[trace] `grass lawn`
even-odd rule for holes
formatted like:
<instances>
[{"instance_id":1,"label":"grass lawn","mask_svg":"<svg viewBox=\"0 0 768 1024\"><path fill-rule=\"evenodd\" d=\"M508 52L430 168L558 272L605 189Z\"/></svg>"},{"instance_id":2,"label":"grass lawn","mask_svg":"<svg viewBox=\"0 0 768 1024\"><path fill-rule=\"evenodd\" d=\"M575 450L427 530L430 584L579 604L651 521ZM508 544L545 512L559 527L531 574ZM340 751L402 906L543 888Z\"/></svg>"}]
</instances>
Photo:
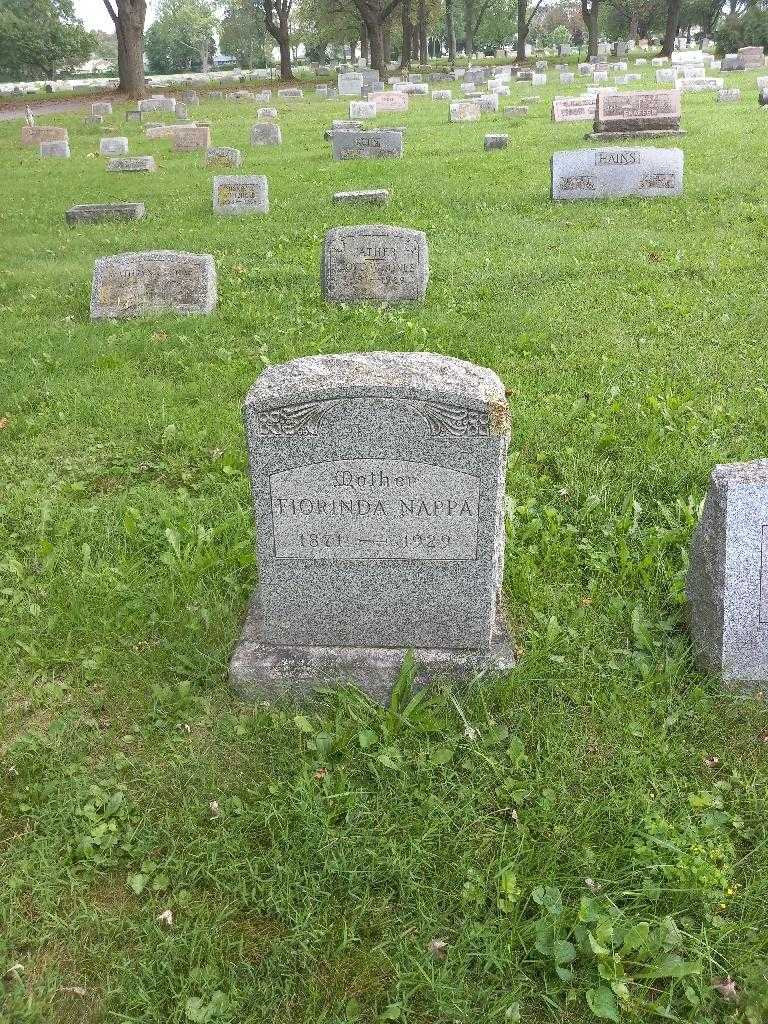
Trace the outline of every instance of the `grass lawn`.
<instances>
[{"instance_id":1,"label":"grass lawn","mask_svg":"<svg viewBox=\"0 0 768 1024\"><path fill-rule=\"evenodd\" d=\"M379 123L407 125L404 160L332 163L322 130L347 111L345 101L279 102L283 146L249 149L255 104L205 103L194 113L213 122L213 144L242 147L245 172L269 176L269 215L218 219L211 212L211 174L198 154L173 154L169 142L147 142L119 107L103 134L127 134L132 155L155 154L156 175L108 175L82 114L42 119L69 127L72 160L44 160L19 145L19 123L0 125L0 484L0 692L0 974L17 964L0 990L0 1020L21 1024L79 1022L289 1024L653 1021L768 1021L768 864L766 703L726 691L692 667L682 596L689 539L713 464L765 456L768 424L766 111L756 105L755 72L728 76L744 93L739 105L718 104L713 93L683 96L683 140L686 161L683 198L554 204L548 197L550 153L583 145L588 124L551 124L549 102L560 87L515 85L502 107L536 91L542 98L523 122L487 114L479 124L447 124L447 105L423 98ZM225 667L256 574L240 402L262 367L301 355L373 349L438 351L493 367L507 384L512 415L506 586L522 660L513 675L374 708L354 689L321 693L310 705L242 705L229 693ZM320 300L318 253L327 228L376 220L426 231L432 272L425 304L391 309L326 307ZM141 248L213 253L219 273L219 309L208 318L90 323L88 305L94 258ZM73 203L144 199L146 220L67 229L63 213ZM332 206L333 190L390 187L387 210ZM484 133L509 131L507 151L483 153ZM732 976L738 999L713 986Z\"/></svg>"}]
</instances>

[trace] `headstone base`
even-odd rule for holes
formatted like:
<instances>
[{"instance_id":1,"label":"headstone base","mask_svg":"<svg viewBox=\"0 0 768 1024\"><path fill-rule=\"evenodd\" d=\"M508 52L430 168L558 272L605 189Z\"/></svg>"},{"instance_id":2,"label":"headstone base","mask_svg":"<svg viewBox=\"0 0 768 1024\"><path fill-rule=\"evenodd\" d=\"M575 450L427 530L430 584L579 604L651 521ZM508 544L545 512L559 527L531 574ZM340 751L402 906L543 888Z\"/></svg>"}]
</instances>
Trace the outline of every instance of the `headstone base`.
<instances>
[{"instance_id":1,"label":"headstone base","mask_svg":"<svg viewBox=\"0 0 768 1024\"><path fill-rule=\"evenodd\" d=\"M685 136L685 130L681 129L665 129L663 130L651 130L604 132L592 132L585 135L585 140L596 141L605 141L650 138L673 137Z\"/></svg>"},{"instance_id":2,"label":"headstone base","mask_svg":"<svg viewBox=\"0 0 768 1024\"><path fill-rule=\"evenodd\" d=\"M247 616L229 666L229 682L239 696L248 700L307 694L317 687L343 683L357 684L371 699L386 703L399 676L407 650L395 648L288 647L264 643L262 636L262 614L258 587L253 595ZM414 686L420 688L439 680L468 681L482 673L501 673L510 671L516 664L515 650L508 625L501 614L497 613L490 649L482 652L456 649L417 649L413 651L416 667Z\"/></svg>"}]
</instances>

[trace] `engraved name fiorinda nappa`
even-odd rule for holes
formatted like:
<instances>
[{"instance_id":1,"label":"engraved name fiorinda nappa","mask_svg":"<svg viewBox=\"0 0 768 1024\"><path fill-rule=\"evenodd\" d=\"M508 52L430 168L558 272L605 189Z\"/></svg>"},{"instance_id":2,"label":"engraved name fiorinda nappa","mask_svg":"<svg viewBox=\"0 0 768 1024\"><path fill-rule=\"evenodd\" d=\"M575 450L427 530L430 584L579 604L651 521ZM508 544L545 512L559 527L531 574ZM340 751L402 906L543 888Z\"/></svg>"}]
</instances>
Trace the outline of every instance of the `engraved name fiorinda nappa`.
<instances>
[{"instance_id":1,"label":"engraved name fiorinda nappa","mask_svg":"<svg viewBox=\"0 0 768 1024\"><path fill-rule=\"evenodd\" d=\"M305 691L334 682L356 682L376 699L387 699L407 651L414 650L418 685L439 677L470 678L482 671L506 671L514 665L514 652L501 608L504 538L504 484L510 422L502 383L491 370L435 353L376 353L306 357L266 369L249 391L244 406L256 531L259 584L230 666L230 681L243 696Z\"/></svg>"}]
</instances>

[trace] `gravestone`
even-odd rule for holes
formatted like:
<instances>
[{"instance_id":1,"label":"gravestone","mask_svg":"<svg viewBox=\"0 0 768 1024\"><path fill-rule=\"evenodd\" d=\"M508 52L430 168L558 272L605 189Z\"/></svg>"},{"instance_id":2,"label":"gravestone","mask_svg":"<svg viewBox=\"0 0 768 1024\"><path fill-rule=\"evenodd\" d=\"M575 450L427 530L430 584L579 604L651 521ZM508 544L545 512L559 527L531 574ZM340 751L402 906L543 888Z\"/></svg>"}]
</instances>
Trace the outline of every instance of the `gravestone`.
<instances>
[{"instance_id":1,"label":"gravestone","mask_svg":"<svg viewBox=\"0 0 768 1024\"><path fill-rule=\"evenodd\" d=\"M210 313L214 308L217 300L216 272L212 255L167 251L126 252L96 260L94 268L91 301L91 319L126 318L168 312L185 315Z\"/></svg>"},{"instance_id":2,"label":"gravestone","mask_svg":"<svg viewBox=\"0 0 768 1024\"><path fill-rule=\"evenodd\" d=\"M506 134L488 134L484 136L484 150L486 151L506 149L509 141L509 136Z\"/></svg>"},{"instance_id":3,"label":"gravestone","mask_svg":"<svg viewBox=\"0 0 768 1024\"><path fill-rule=\"evenodd\" d=\"M450 103L449 110L449 122L470 122L479 120L481 113L479 104L474 100L460 101Z\"/></svg>"},{"instance_id":4,"label":"gravestone","mask_svg":"<svg viewBox=\"0 0 768 1024\"><path fill-rule=\"evenodd\" d=\"M94 116L112 116L113 111L111 102L102 101L100 102L95 102L91 104L91 114Z\"/></svg>"},{"instance_id":5,"label":"gravestone","mask_svg":"<svg viewBox=\"0 0 768 1024\"><path fill-rule=\"evenodd\" d=\"M677 84L681 92L693 92L720 91L724 86L724 80L721 78L708 78L704 79L683 79Z\"/></svg>"},{"instance_id":6,"label":"gravestone","mask_svg":"<svg viewBox=\"0 0 768 1024\"><path fill-rule=\"evenodd\" d=\"M188 121L188 112L187 105L183 103L177 101L175 115L178 121L183 122Z\"/></svg>"},{"instance_id":7,"label":"gravestone","mask_svg":"<svg viewBox=\"0 0 768 1024\"><path fill-rule=\"evenodd\" d=\"M254 100L258 103L269 103L272 99L272 94L271 90L263 90L253 95Z\"/></svg>"},{"instance_id":8,"label":"gravestone","mask_svg":"<svg viewBox=\"0 0 768 1024\"><path fill-rule=\"evenodd\" d=\"M444 101L451 102L453 97L451 90L436 90L432 92L431 96L434 101Z\"/></svg>"},{"instance_id":9,"label":"gravestone","mask_svg":"<svg viewBox=\"0 0 768 1024\"><path fill-rule=\"evenodd\" d=\"M263 146L280 145L282 141L281 132L279 125L272 123L257 123L252 126L250 133L250 144L253 146Z\"/></svg>"},{"instance_id":10,"label":"gravestone","mask_svg":"<svg viewBox=\"0 0 768 1024\"><path fill-rule=\"evenodd\" d=\"M389 191L385 189L376 189L373 190L341 191L333 194L333 203L351 204L359 203L379 205L386 205L389 200Z\"/></svg>"},{"instance_id":11,"label":"gravestone","mask_svg":"<svg viewBox=\"0 0 768 1024\"><path fill-rule=\"evenodd\" d=\"M142 110L126 110L125 115L125 120L129 122L142 122Z\"/></svg>"},{"instance_id":12,"label":"gravestone","mask_svg":"<svg viewBox=\"0 0 768 1024\"><path fill-rule=\"evenodd\" d=\"M580 200L618 198L633 196L652 198L679 196L683 189L683 152L676 148L635 148L614 147L610 148L554 152L552 159L552 198L558 200Z\"/></svg>"},{"instance_id":13,"label":"gravestone","mask_svg":"<svg viewBox=\"0 0 768 1024\"><path fill-rule=\"evenodd\" d=\"M559 78L561 84L573 84L575 80L575 75L571 72L561 72Z\"/></svg>"},{"instance_id":14,"label":"gravestone","mask_svg":"<svg viewBox=\"0 0 768 1024\"><path fill-rule=\"evenodd\" d=\"M299 88L290 88L278 89L277 94L278 98L288 100L294 100L303 98L303 90Z\"/></svg>"},{"instance_id":15,"label":"gravestone","mask_svg":"<svg viewBox=\"0 0 768 1024\"><path fill-rule=\"evenodd\" d=\"M261 120L274 120L279 117L279 113L276 107L259 107L257 110L257 117Z\"/></svg>"},{"instance_id":16,"label":"gravestone","mask_svg":"<svg viewBox=\"0 0 768 1024\"><path fill-rule=\"evenodd\" d=\"M94 127L102 125L104 121L104 117L100 115L90 115L84 118L83 122L86 127Z\"/></svg>"},{"instance_id":17,"label":"gravestone","mask_svg":"<svg viewBox=\"0 0 768 1024\"><path fill-rule=\"evenodd\" d=\"M49 125L32 125L24 124L21 129L21 143L24 145L29 145L37 147L43 142L54 141L61 141L68 142L68 132L66 128Z\"/></svg>"},{"instance_id":18,"label":"gravestone","mask_svg":"<svg viewBox=\"0 0 768 1024\"><path fill-rule=\"evenodd\" d=\"M330 137L333 160L403 158L403 132L391 129L367 130L331 130Z\"/></svg>"},{"instance_id":19,"label":"gravestone","mask_svg":"<svg viewBox=\"0 0 768 1024\"><path fill-rule=\"evenodd\" d=\"M183 130L176 133L173 138L173 143L172 147L175 152L189 152L201 150L207 151L210 146L210 128L206 126L196 125L192 126L184 126Z\"/></svg>"},{"instance_id":20,"label":"gravestone","mask_svg":"<svg viewBox=\"0 0 768 1024\"><path fill-rule=\"evenodd\" d=\"M407 112L409 109L409 97L407 93L396 92L374 92L370 94L369 100L374 103L378 114L389 112ZM350 116L354 116L352 114L350 108Z\"/></svg>"},{"instance_id":21,"label":"gravestone","mask_svg":"<svg viewBox=\"0 0 768 1024\"><path fill-rule=\"evenodd\" d=\"M692 537L686 588L690 624L694 649L700 669L718 674L729 684L759 684L768 680L768 459L759 459L751 462L717 465L713 471L700 521Z\"/></svg>"},{"instance_id":22,"label":"gravestone","mask_svg":"<svg viewBox=\"0 0 768 1024\"><path fill-rule=\"evenodd\" d=\"M499 106L499 98L497 94L483 94L474 101L478 106L481 113L493 113L498 112Z\"/></svg>"},{"instance_id":23,"label":"gravestone","mask_svg":"<svg viewBox=\"0 0 768 1024\"><path fill-rule=\"evenodd\" d=\"M341 97L360 97L362 91L363 81L362 75L354 74L342 75L338 75L337 85L338 95Z\"/></svg>"},{"instance_id":24,"label":"gravestone","mask_svg":"<svg viewBox=\"0 0 768 1024\"><path fill-rule=\"evenodd\" d=\"M578 97L555 97L552 107L552 119L554 123L569 122L594 121L596 102L596 96L580 96Z\"/></svg>"},{"instance_id":25,"label":"gravestone","mask_svg":"<svg viewBox=\"0 0 768 1024\"><path fill-rule=\"evenodd\" d=\"M654 137L683 134L680 128L681 107L679 90L666 91L638 92L610 95L600 92L597 97L593 132L588 138L606 140L630 137Z\"/></svg>"},{"instance_id":26,"label":"gravestone","mask_svg":"<svg viewBox=\"0 0 768 1024\"><path fill-rule=\"evenodd\" d=\"M109 172L143 172L154 173L157 169L155 161L152 156L141 156L139 157L127 157L110 159L107 164L106 169Z\"/></svg>"},{"instance_id":27,"label":"gravestone","mask_svg":"<svg viewBox=\"0 0 768 1024\"><path fill-rule=\"evenodd\" d=\"M718 102L728 103L739 102L741 98L741 93L739 89L722 89L718 91L717 98Z\"/></svg>"},{"instance_id":28,"label":"gravestone","mask_svg":"<svg viewBox=\"0 0 768 1024\"><path fill-rule=\"evenodd\" d=\"M508 107L505 107L503 112L506 117L513 118L520 118L525 117L528 113L528 108L525 106L512 106Z\"/></svg>"},{"instance_id":29,"label":"gravestone","mask_svg":"<svg viewBox=\"0 0 768 1024\"><path fill-rule=\"evenodd\" d=\"M269 208L268 197L268 185L266 176L246 176L226 175L224 176L215 176L213 182L213 211L221 215L266 214Z\"/></svg>"},{"instance_id":30,"label":"gravestone","mask_svg":"<svg viewBox=\"0 0 768 1024\"><path fill-rule=\"evenodd\" d=\"M104 138L100 139L99 152L101 156L123 156L128 154L128 139L125 137L112 137L110 138Z\"/></svg>"},{"instance_id":31,"label":"gravestone","mask_svg":"<svg viewBox=\"0 0 768 1024\"><path fill-rule=\"evenodd\" d=\"M493 371L435 353L377 353L313 356L267 368L249 391L243 408L249 452L259 580L230 667L231 684L245 697L260 698L341 682L357 682L372 698L386 701L408 651L414 651L417 687L438 678L472 679L486 672L504 672L514 668L514 651L503 611L504 481L510 431L504 387Z\"/></svg>"},{"instance_id":32,"label":"gravestone","mask_svg":"<svg viewBox=\"0 0 768 1024\"><path fill-rule=\"evenodd\" d=\"M365 225L361 226L333 228L326 233L323 242L321 269L321 290L326 301L343 303L370 302L385 304L421 301L425 296L429 272L426 236L423 232L385 225Z\"/></svg>"},{"instance_id":33,"label":"gravestone","mask_svg":"<svg viewBox=\"0 0 768 1024\"><path fill-rule=\"evenodd\" d=\"M146 126L145 131L145 135L147 139L154 140L164 139L173 140L181 133L188 131L194 125L184 125L180 124L168 125L157 125L151 124Z\"/></svg>"},{"instance_id":34,"label":"gravestone","mask_svg":"<svg viewBox=\"0 0 768 1024\"><path fill-rule=\"evenodd\" d=\"M99 223L113 221L125 221L142 219L145 215L145 208L144 203L139 202L135 203L83 204L70 208L65 214L66 222L70 227L78 224Z\"/></svg>"},{"instance_id":35,"label":"gravestone","mask_svg":"<svg viewBox=\"0 0 768 1024\"><path fill-rule=\"evenodd\" d=\"M176 108L176 99L172 97L151 97L151 98L139 100L137 105L141 112L155 112L174 113Z\"/></svg>"},{"instance_id":36,"label":"gravestone","mask_svg":"<svg viewBox=\"0 0 768 1024\"><path fill-rule=\"evenodd\" d=\"M209 147L206 151L205 166L210 167L223 166L236 167L242 165L242 156L241 151L235 148L227 147Z\"/></svg>"},{"instance_id":37,"label":"gravestone","mask_svg":"<svg viewBox=\"0 0 768 1024\"><path fill-rule=\"evenodd\" d=\"M765 58L764 51L762 46L748 46L737 49L737 55L743 62L745 69L749 70L759 68L765 67Z\"/></svg>"},{"instance_id":38,"label":"gravestone","mask_svg":"<svg viewBox=\"0 0 768 1024\"><path fill-rule=\"evenodd\" d=\"M350 118L364 120L376 118L377 113L377 107L375 102L356 100L349 103L349 114Z\"/></svg>"},{"instance_id":39,"label":"gravestone","mask_svg":"<svg viewBox=\"0 0 768 1024\"><path fill-rule=\"evenodd\" d=\"M41 141L39 148L39 155L43 158L70 158L70 152L69 143L65 141L51 140L53 141Z\"/></svg>"}]
</instances>

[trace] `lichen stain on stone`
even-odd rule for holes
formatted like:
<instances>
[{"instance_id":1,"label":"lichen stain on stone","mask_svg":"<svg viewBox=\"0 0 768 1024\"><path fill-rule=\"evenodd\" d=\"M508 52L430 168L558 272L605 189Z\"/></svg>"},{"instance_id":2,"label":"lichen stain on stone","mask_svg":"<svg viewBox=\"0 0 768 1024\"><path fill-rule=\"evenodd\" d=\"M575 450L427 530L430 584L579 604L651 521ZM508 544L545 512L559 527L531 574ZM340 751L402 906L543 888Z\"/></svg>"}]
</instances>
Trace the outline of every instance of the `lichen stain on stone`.
<instances>
[{"instance_id":1,"label":"lichen stain on stone","mask_svg":"<svg viewBox=\"0 0 768 1024\"><path fill-rule=\"evenodd\" d=\"M508 408L507 403L497 402L492 402L489 406L489 431L492 436L502 436L508 432L510 427Z\"/></svg>"}]
</instances>

